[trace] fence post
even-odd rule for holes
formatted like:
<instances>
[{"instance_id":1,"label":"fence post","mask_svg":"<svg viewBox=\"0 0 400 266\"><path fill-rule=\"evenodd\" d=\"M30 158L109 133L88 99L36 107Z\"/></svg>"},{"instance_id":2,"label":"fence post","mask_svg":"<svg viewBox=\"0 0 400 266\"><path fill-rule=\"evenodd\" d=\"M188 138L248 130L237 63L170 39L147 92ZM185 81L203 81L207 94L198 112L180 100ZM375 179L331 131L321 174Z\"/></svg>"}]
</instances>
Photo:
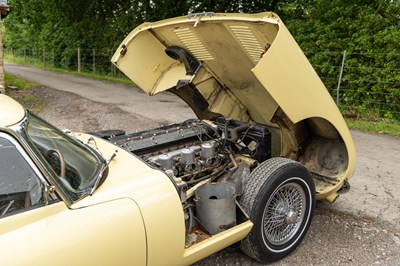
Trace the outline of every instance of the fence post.
<instances>
[{"instance_id":1,"label":"fence post","mask_svg":"<svg viewBox=\"0 0 400 266\"><path fill-rule=\"evenodd\" d=\"M340 86L342 78L344 66L346 54L346 50L344 50L343 55L341 67L340 72L338 83L337 89L336 102L336 103L338 107L340 103L339 100L339 94Z\"/></svg>"},{"instance_id":2,"label":"fence post","mask_svg":"<svg viewBox=\"0 0 400 266\"><path fill-rule=\"evenodd\" d=\"M78 52L77 58L78 56L77 60L78 58L78 73L82 72L81 71L81 60L80 56L81 58L80 53L80 47L78 47L77 54Z\"/></svg>"},{"instance_id":3,"label":"fence post","mask_svg":"<svg viewBox=\"0 0 400 266\"><path fill-rule=\"evenodd\" d=\"M93 49L92 53L93 51L93 73L95 73L96 67L96 63L95 65L96 60L95 59L95 49Z\"/></svg>"}]
</instances>

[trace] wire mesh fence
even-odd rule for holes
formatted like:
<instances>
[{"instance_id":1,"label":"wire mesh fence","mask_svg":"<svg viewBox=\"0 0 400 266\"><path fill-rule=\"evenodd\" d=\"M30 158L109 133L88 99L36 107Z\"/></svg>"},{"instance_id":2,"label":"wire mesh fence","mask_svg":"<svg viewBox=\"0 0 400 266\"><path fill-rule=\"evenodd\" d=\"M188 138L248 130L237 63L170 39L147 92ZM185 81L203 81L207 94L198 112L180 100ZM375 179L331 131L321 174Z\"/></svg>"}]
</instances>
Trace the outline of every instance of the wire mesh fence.
<instances>
[{"instance_id":1,"label":"wire mesh fence","mask_svg":"<svg viewBox=\"0 0 400 266\"><path fill-rule=\"evenodd\" d=\"M325 51L309 52L305 53L331 95L345 116L357 118L378 119L385 119L392 122L400 123L400 53L389 52L385 53L339 51ZM82 72L90 72L113 76L124 76L121 72L111 64L110 59L114 53L114 49L92 49L70 48L61 51L41 49L10 49L5 49L5 59L11 61L26 64L54 68L58 68Z\"/></svg>"},{"instance_id":2,"label":"wire mesh fence","mask_svg":"<svg viewBox=\"0 0 400 266\"><path fill-rule=\"evenodd\" d=\"M384 118L393 122L400 123L400 53L391 52L387 53L359 52L338 51L334 52L330 51L324 52L306 53L306 55L328 90L345 116L366 118L374 120Z\"/></svg>"},{"instance_id":3,"label":"wire mesh fence","mask_svg":"<svg viewBox=\"0 0 400 266\"><path fill-rule=\"evenodd\" d=\"M10 48L4 50L5 58L7 60L18 63L53 68L58 68L72 71L83 72L91 72L99 74L104 74L112 76L123 76L123 74L116 68L112 65L110 60L115 51L116 50L107 48L101 49L92 49L70 48L59 50L48 50L44 48L40 49L16 49Z\"/></svg>"}]
</instances>

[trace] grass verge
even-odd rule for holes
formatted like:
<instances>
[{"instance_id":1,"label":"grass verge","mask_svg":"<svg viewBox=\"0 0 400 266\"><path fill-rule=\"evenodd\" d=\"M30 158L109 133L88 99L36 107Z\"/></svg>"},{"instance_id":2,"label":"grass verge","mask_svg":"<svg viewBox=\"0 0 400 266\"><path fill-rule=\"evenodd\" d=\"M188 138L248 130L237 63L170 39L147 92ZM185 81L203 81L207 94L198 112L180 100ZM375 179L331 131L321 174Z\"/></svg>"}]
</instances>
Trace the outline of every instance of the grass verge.
<instances>
[{"instance_id":1,"label":"grass verge","mask_svg":"<svg viewBox=\"0 0 400 266\"><path fill-rule=\"evenodd\" d=\"M13 89L22 89L22 90L31 88L37 86L38 86L38 84L30 82L26 80L10 74L6 73L5 74L5 81L6 87Z\"/></svg>"},{"instance_id":2,"label":"grass verge","mask_svg":"<svg viewBox=\"0 0 400 266\"><path fill-rule=\"evenodd\" d=\"M370 121L355 119L346 119L347 125L348 125L350 129L360 130L361 131L377 133L382 134L387 134L396 136L400 136L400 123L393 121L395 122L383 121Z\"/></svg>"},{"instance_id":3,"label":"grass verge","mask_svg":"<svg viewBox=\"0 0 400 266\"><path fill-rule=\"evenodd\" d=\"M14 56L14 57L6 53L4 59L6 62L10 62L23 65L27 65L36 67L55 72L68 74L80 76L93 79L106 81L119 83L136 87L136 86L132 81L122 74L114 76L110 75L109 73L89 72L82 71L80 72L63 68L58 68L47 65L45 67L40 60L31 60L25 63L22 57ZM114 70L120 73L117 69Z\"/></svg>"},{"instance_id":4,"label":"grass verge","mask_svg":"<svg viewBox=\"0 0 400 266\"><path fill-rule=\"evenodd\" d=\"M5 73L5 77L6 89L6 94L14 99L27 108L35 112L36 113L40 113L44 110L45 106L44 100L40 97L37 94L33 93L33 89L40 87L38 84L30 82L26 80L10 74Z\"/></svg>"},{"instance_id":5,"label":"grass verge","mask_svg":"<svg viewBox=\"0 0 400 266\"><path fill-rule=\"evenodd\" d=\"M111 76L107 74L103 74L94 72L95 73L85 72L80 72L56 68L47 67L43 69L55 72L60 73L70 74L93 79L106 81L119 83L131 86L136 87L136 86L132 81L125 77L113 76Z\"/></svg>"}]
</instances>

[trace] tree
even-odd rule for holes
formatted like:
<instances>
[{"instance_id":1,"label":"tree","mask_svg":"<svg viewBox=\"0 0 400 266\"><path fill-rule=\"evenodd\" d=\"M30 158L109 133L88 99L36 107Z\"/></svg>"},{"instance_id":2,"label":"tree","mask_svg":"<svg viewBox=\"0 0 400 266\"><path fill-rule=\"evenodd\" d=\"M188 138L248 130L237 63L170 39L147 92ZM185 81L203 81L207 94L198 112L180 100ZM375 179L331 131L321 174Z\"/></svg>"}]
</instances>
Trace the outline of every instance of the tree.
<instances>
[{"instance_id":1,"label":"tree","mask_svg":"<svg viewBox=\"0 0 400 266\"><path fill-rule=\"evenodd\" d=\"M376 0L361 1L353 0L321 0L312 5L302 6L300 0L294 10L301 11L297 17L290 17L285 22L315 67L321 77L338 77L342 58L340 51L346 50L347 54L342 86L344 93L342 100L344 106L352 107L356 106L359 112L370 112L371 114L391 118L400 118L400 94L399 90L400 76L400 45L399 41L400 33L400 6L398 1L384 0L380 1ZM325 84L330 92L334 95L338 80L333 79L324 79Z\"/></svg>"},{"instance_id":2,"label":"tree","mask_svg":"<svg viewBox=\"0 0 400 266\"><path fill-rule=\"evenodd\" d=\"M388 0L321 0L317 1L307 0L158 0L26 0L8 0L14 11L4 22L7 34L5 41L6 46L16 48L41 49L45 47L54 51L57 61L72 64L76 57L76 50L71 48L113 50L132 29L145 21L152 21L199 12L233 12L254 13L268 11L277 12L307 55L333 95L338 81L334 78L324 79L324 77L338 77L343 50L347 50L348 54L342 87L347 90L342 100L345 105L357 106L360 111L379 109L385 104L391 107L384 112L378 111L378 115L400 118L399 101L400 72L395 69L400 69L399 61L400 49L400 5L398 1ZM108 68L110 52L103 54L104 68ZM368 82L372 80L379 82Z\"/></svg>"}]
</instances>

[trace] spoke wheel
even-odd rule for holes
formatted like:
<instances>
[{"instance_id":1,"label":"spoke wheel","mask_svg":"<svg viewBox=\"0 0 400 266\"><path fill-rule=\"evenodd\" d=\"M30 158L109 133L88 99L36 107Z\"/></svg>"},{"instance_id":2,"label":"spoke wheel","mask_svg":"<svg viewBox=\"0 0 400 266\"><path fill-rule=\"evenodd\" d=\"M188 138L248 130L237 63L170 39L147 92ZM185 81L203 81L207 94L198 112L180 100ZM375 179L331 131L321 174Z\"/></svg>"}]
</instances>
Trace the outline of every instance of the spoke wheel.
<instances>
[{"instance_id":1,"label":"spoke wheel","mask_svg":"<svg viewBox=\"0 0 400 266\"><path fill-rule=\"evenodd\" d=\"M300 222L304 219L305 211L306 196L301 186L296 183L288 183L283 186L278 188L271 196L265 208L263 220L264 234L265 237L268 242L274 245L281 245L286 243L294 236L299 229L301 224Z\"/></svg>"},{"instance_id":2,"label":"spoke wheel","mask_svg":"<svg viewBox=\"0 0 400 266\"><path fill-rule=\"evenodd\" d=\"M288 255L300 244L310 225L315 205L315 186L310 174L306 168L298 162L284 158L272 158L262 163L251 173L243 195L240 199L240 203L249 216L254 225L250 233L241 243L241 248L246 254L255 259L262 262L266 262L275 261Z\"/></svg>"}]
</instances>

